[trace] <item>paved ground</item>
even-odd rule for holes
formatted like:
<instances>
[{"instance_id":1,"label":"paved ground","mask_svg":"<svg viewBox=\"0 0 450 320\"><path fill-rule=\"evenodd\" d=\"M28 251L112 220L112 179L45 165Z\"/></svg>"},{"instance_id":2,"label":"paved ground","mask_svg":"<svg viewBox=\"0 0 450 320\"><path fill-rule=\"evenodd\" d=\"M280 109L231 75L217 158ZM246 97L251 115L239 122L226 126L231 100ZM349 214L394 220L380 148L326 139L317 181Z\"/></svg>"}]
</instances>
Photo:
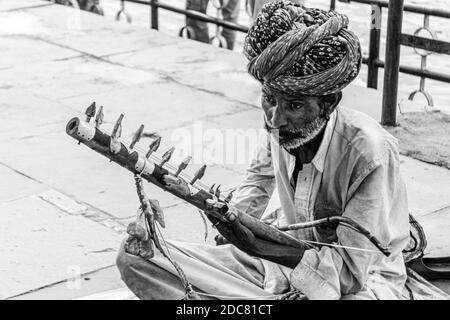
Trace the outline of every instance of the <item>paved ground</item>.
<instances>
[{"instance_id":1,"label":"paved ground","mask_svg":"<svg viewBox=\"0 0 450 320\"><path fill-rule=\"evenodd\" d=\"M138 205L132 178L128 173L82 146L78 145L65 134L65 126L70 118L80 115L93 100L105 107L105 129L109 129L120 113L125 113L122 137L127 140L141 123L145 124L147 133L158 131L163 137L162 151L177 143L181 133L194 133L201 126L201 136L188 147L181 147L175 160L186 154L200 151L211 142L207 132L225 133L227 129L260 128L262 112L258 109L259 85L245 73L245 58L240 54L161 34L147 29L114 22L95 15L66 8L38 0L2 0L0 6L0 156L0 298L75 298L123 287L114 265L116 251L124 235L124 228L133 217ZM450 223L450 171L402 156L402 170L407 181L411 211L422 221L429 235L429 255L450 254L449 238L445 233ZM163 205L168 226L165 233L168 238L199 242L204 240L203 223L195 210L168 194L148 184L145 189ZM238 184L243 175L244 163L222 163L211 164L203 181L207 185L221 182L223 192ZM378 92L351 85L346 91L344 104L362 110L379 119L380 96ZM225 151L225 139L214 152ZM147 137L139 145L145 149L150 141ZM200 160L189 168L193 171L201 165Z\"/></svg>"}]
</instances>

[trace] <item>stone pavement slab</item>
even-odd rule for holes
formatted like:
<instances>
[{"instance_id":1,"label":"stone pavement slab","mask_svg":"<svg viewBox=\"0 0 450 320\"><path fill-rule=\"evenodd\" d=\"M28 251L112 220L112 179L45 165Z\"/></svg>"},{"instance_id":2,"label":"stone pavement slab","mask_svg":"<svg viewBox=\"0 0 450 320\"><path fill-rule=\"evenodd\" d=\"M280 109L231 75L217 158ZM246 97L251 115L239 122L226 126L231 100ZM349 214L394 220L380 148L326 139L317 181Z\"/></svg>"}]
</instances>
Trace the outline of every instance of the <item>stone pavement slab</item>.
<instances>
[{"instance_id":1,"label":"stone pavement slab","mask_svg":"<svg viewBox=\"0 0 450 320\"><path fill-rule=\"evenodd\" d=\"M17 64L9 67L2 71L0 75L0 88L24 90L34 93L38 95L52 100L90 94L115 91L122 88L132 87L136 85L144 83L151 84L165 81L161 76L154 72L143 71L110 63L88 56L77 57L77 58L61 60L47 60L32 64L32 63ZM77 110L81 109L77 105ZM37 47L41 47L40 43ZM58 51L58 47L54 47Z\"/></svg>"},{"instance_id":2,"label":"stone pavement slab","mask_svg":"<svg viewBox=\"0 0 450 320\"><path fill-rule=\"evenodd\" d=\"M246 72L246 67L247 59L241 54L235 53L228 50L213 47L206 44L182 39L160 48L155 47L134 52L115 55L107 58L107 60L124 63L125 65L147 70L159 70L169 74L178 81L185 84L206 90L210 92L214 92L230 99L237 100L250 105L256 105L259 99L259 83Z\"/></svg>"},{"instance_id":3,"label":"stone pavement slab","mask_svg":"<svg viewBox=\"0 0 450 320\"><path fill-rule=\"evenodd\" d=\"M23 56L20 66L32 64L42 61L61 59L67 58L73 56L74 52L72 50L60 47L50 43L45 42L39 39L31 37L11 36L10 35L1 37L0 46L0 50L2 53L2 58L0 62L0 69L2 69L2 77L5 77L4 71L10 69L17 64L17 55L19 51ZM5 24L8 22L2 21L0 24Z\"/></svg>"},{"instance_id":4,"label":"stone pavement slab","mask_svg":"<svg viewBox=\"0 0 450 320\"><path fill-rule=\"evenodd\" d=\"M7 143L11 146L11 149L2 148L0 151L0 161L2 161L2 157L19 147L14 146L16 141L20 141L51 133L60 132L65 126L68 117L72 114L81 115L81 110L75 110L68 107L55 100L45 98L37 94L30 91L12 87L13 88L4 87L0 92L0 141ZM38 149L33 148L29 150L30 156L37 152L42 152ZM2 78L0 74L0 82Z\"/></svg>"},{"instance_id":5,"label":"stone pavement slab","mask_svg":"<svg viewBox=\"0 0 450 320\"><path fill-rule=\"evenodd\" d=\"M431 165L405 156L401 156L401 164L400 168L404 178L407 187L410 212L420 220L421 216L434 212L450 206L450 171L444 168ZM450 221L450 215L446 218Z\"/></svg>"},{"instance_id":6,"label":"stone pavement slab","mask_svg":"<svg viewBox=\"0 0 450 320\"><path fill-rule=\"evenodd\" d=\"M43 288L14 297L12 300L46 300L50 299L65 300L79 299L88 296L92 296L104 292L113 292L119 289L122 293L119 300L125 300L124 292L128 292L127 297L132 298L136 297L129 291L124 291L123 283L120 278L120 274L116 266L112 265L90 272L82 274L78 277L56 283ZM106 297L103 299L112 300L118 300L119 297Z\"/></svg>"},{"instance_id":7,"label":"stone pavement slab","mask_svg":"<svg viewBox=\"0 0 450 320\"><path fill-rule=\"evenodd\" d=\"M88 54L96 56L102 56L109 55L147 48L153 46L161 46L171 42L166 36L160 34L156 31L144 28L137 28L128 24L115 22L94 14L59 5L51 5L37 8L33 8L10 12L0 12L0 21L3 20L7 25L1 23L0 35L5 33L25 37L34 37L74 51L73 56L78 56L82 54ZM47 1L38 1L44 5Z\"/></svg>"},{"instance_id":8,"label":"stone pavement slab","mask_svg":"<svg viewBox=\"0 0 450 320\"><path fill-rule=\"evenodd\" d=\"M93 101L104 106L105 119L108 123L104 125L105 130L110 129L121 112L125 115L123 122L123 137L129 137L143 123L147 132L153 132L185 125L203 117L219 117L224 114L250 108L237 102L231 103L221 96L172 82L164 82L162 83L144 83L108 92L94 93L61 100L65 105L83 110Z\"/></svg>"},{"instance_id":9,"label":"stone pavement slab","mask_svg":"<svg viewBox=\"0 0 450 320\"><path fill-rule=\"evenodd\" d=\"M450 207L446 207L446 208L433 212L423 216L419 217L419 221L423 227L427 240L428 244L429 244L425 251L426 256L435 257L443 257L450 256L450 238L448 234L448 230L450 230Z\"/></svg>"},{"instance_id":10,"label":"stone pavement slab","mask_svg":"<svg viewBox=\"0 0 450 320\"><path fill-rule=\"evenodd\" d=\"M12 296L69 278L75 273L85 273L114 263L116 251L120 243L115 232L83 217L68 215L56 207L34 196L30 196L25 199L18 200L0 204L0 238L2 245L0 249L0 272L2 276L0 280L0 297L5 298Z\"/></svg>"},{"instance_id":11,"label":"stone pavement slab","mask_svg":"<svg viewBox=\"0 0 450 320\"><path fill-rule=\"evenodd\" d=\"M11 168L7 167L0 163L0 175L2 182L0 185L0 203L21 199L43 191L47 189L47 187L38 181L37 181L17 172Z\"/></svg>"}]
</instances>

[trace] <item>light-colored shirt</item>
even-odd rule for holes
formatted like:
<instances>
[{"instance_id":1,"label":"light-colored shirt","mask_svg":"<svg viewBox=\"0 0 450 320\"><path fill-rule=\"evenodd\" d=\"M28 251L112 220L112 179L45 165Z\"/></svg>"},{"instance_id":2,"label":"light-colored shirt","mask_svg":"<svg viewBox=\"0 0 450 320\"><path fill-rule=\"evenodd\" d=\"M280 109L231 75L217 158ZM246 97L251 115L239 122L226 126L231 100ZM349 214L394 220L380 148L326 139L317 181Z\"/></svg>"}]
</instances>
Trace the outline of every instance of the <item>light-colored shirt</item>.
<instances>
[{"instance_id":1,"label":"light-colored shirt","mask_svg":"<svg viewBox=\"0 0 450 320\"><path fill-rule=\"evenodd\" d=\"M260 219L276 187L282 209L274 212L276 224L283 225L310 221L332 215L341 215L352 219L366 228L391 250L391 257L386 257L364 236L345 226L312 228L292 232L298 239L338 245L334 246L318 245L306 251L299 264L293 270L280 266L284 274L288 274L290 286L300 290L311 299L336 299L350 297L364 297L393 299L401 297L406 279L406 272L402 252L409 242L409 212L407 203L406 188L399 171L400 164L397 140L371 118L360 112L342 107L337 107L327 124L321 144L311 163L303 164L294 189L292 176L296 158L290 154L269 134L267 140L259 148L256 156L247 170L247 176L238 189L232 205Z\"/></svg>"}]
</instances>

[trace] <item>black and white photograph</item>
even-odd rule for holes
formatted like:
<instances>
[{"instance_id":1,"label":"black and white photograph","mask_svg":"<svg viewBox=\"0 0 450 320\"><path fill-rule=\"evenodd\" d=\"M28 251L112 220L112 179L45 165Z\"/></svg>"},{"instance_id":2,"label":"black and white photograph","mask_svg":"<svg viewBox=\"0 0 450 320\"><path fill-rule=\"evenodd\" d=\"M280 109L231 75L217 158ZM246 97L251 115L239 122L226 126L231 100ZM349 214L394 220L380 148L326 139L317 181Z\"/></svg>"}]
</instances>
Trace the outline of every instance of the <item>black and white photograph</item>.
<instances>
[{"instance_id":1,"label":"black and white photograph","mask_svg":"<svg viewBox=\"0 0 450 320\"><path fill-rule=\"evenodd\" d=\"M281 311L280 302L296 311L308 300L450 300L450 0L0 0L0 300L34 300L107 301L170 300L162 316L213 318L234 315L270 317Z\"/></svg>"}]
</instances>

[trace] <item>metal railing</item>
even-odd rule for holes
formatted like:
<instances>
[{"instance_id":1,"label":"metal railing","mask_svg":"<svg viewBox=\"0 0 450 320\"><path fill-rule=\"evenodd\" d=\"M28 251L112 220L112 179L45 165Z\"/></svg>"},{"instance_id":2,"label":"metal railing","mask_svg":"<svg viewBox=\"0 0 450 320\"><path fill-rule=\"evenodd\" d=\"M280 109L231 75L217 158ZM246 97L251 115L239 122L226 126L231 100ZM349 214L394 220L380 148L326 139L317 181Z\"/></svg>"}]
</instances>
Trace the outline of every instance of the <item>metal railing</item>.
<instances>
[{"instance_id":1,"label":"metal railing","mask_svg":"<svg viewBox=\"0 0 450 320\"><path fill-rule=\"evenodd\" d=\"M427 56L433 53L445 54L450 55L450 43L438 40L435 33L430 28L429 22L431 16L450 19L450 10L407 4L403 6L403 0L388 1L384 0L337 0L346 4L352 2L371 5L372 9L372 17L369 41L369 55L363 58L363 62L368 65L367 86L376 89L378 85L378 68L385 68L382 114L382 123L388 125L396 125L396 119L398 80L398 72L420 77L420 88L411 93L408 98L412 101L417 93L423 94L427 100L429 107L434 105L432 97L425 89L425 80L430 79L450 83L450 74L427 70ZM413 35L401 33L403 12L409 12L423 15L423 25L416 30ZM400 64L399 53L402 45L414 48L415 52L421 56L421 67L417 68ZM385 61L380 59L381 27L382 14L383 8L388 8L388 18ZM427 38L419 36L420 31L426 31L432 38ZM334 9L336 5L336 0L331 0L329 9Z\"/></svg>"},{"instance_id":2,"label":"metal railing","mask_svg":"<svg viewBox=\"0 0 450 320\"><path fill-rule=\"evenodd\" d=\"M430 79L450 83L450 75L427 69L427 56L432 53L450 54L450 42L439 41L429 26L430 16L450 19L450 11L422 6L408 4L404 5L402 0L330 0L330 9L334 9L337 1L344 3L357 3L370 5L372 9L372 17L369 41L369 54L363 57L363 63L368 65L367 86L374 89L378 88L379 68L385 68L383 96L382 115L381 123L387 125L396 125L396 116L399 72L420 77L420 88L409 95L411 101L418 92L424 95L429 105L433 106L433 100L431 96L425 89L425 80ZM131 17L126 13L124 2L131 2L150 6L150 25L152 29L159 29L159 9L163 9L184 15L191 18L241 32L247 32L249 27L230 22L195 11L177 7L157 0L121 0L121 9L116 16L118 20L123 13L130 23ZM424 15L424 23L413 35L403 34L401 30L404 11ZM412 47L421 55L421 67L417 68L400 64L400 49L401 45ZM382 9L388 9L388 18L385 61L380 59ZM419 36L420 31L426 31L431 35L431 39Z\"/></svg>"},{"instance_id":3,"label":"metal railing","mask_svg":"<svg viewBox=\"0 0 450 320\"><path fill-rule=\"evenodd\" d=\"M122 13L123 13L129 17L126 12L124 7L124 3L128 2L146 5L150 6L150 25L152 29L159 30L159 8L184 15L191 18L201 21L214 24L229 29L245 33L248 32L249 27L227 21L201 13L197 11L181 8L156 0L142 1L144 0L121 0L121 9L118 13L116 17L119 18Z\"/></svg>"}]
</instances>

